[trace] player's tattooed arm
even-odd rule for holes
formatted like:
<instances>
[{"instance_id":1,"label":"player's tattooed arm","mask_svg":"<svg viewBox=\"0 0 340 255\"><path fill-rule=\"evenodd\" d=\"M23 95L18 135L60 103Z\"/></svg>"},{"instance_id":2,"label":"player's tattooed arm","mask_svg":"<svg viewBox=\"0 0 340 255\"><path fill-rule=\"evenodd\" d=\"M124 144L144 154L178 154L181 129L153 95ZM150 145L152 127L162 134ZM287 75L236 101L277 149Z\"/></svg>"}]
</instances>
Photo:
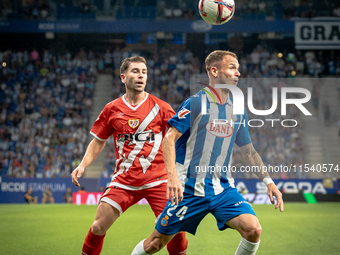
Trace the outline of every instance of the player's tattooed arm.
<instances>
[{"instance_id":1,"label":"player's tattooed arm","mask_svg":"<svg viewBox=\"0 0 340 255\"><path fill-rule=\"evenodd\" d=\"M244 159L248 166L253 167L252 171L258 178L262 180L267 176L269 176L269 175L262 165L264 165L262 160L260 156L256 151L254 148L252 143L240 147L242 155Z\"/></svg>"},{"instance_id":2,"label":"player's tattooed arm","mask_svg":"<svg viewBox=\"0 0 340 255\"><path fill-rule=\"evenodd\" d=\"M263 181L263 179L269 175L263 166L263 162L261 158L254 148L252 143L249 144L241 147L240 147L242 155L247 164L251 167L253 167L252 172L256 175ZM281 193L273 182L272 182L268 184L267 185L268 189L267 192L271 202L273 204L275 203L273 197L276 197L277 201L277 203L275 207L275 209L280 208L281 213L284 209L283 202Z\"/></svg>"}]
</instances>

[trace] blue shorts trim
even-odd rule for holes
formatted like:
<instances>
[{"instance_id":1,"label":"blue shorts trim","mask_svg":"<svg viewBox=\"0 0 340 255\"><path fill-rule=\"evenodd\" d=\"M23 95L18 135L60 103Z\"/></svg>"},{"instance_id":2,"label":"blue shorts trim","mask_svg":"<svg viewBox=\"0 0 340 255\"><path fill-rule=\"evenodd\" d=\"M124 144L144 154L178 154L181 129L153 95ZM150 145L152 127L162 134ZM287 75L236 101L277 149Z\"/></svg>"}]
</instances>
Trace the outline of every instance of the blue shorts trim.
<instances>
[{"instance_id":1,"label":"blue shorts trim","mask_svg":"<svg viewBox=\"0 0 340 255\"><path fill-rule=\"evenodd\" d=\"M185 231L195 235L198 226L203 218L209 213L213 214L217 222L217 227L222 231L230 226L225 225L227 221L241 214L249 214L256 215L251 206L236 189L229 187L219 194L211 197L200 197L192 195L193 194L184 193L184 200L177 205L171 205L170 199L160 216L155 229L162 234L167 235L173 235L181 231Z\"/></svg>"}]
</instances>

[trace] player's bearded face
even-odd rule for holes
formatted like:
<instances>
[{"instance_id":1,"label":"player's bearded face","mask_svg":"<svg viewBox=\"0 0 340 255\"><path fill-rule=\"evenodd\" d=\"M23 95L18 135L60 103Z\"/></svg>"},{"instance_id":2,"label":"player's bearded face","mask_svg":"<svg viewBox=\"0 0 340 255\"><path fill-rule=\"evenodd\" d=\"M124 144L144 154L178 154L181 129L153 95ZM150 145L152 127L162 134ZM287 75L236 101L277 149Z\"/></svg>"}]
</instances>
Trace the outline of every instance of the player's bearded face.
<instances>
[{"instance_id":1,"label":"player's bearded face","mask_svg":"<svg viewBox=\"0 0 340 255\"><path fill-rule=\"evenodd\" d=\"M237 85L240 74L239 69L238 71L239 65L238 60L230 55L226 55L228 56L225 56L219 68L218 67L217 80L216 78L217 82L216 84L226 84L238 86ZM226 93L229 93L229 89L225 88L221 90Z\"/></svg>"},{"instance_id":2,"label":"player's bearded face","mask_svg":"<svg viewBox=\"0 0 340 255\"><path fill-rule=\"evenodd\" d=\"M122 78L122 82L125 83L127 89L131 91L138 92L143 92L145 88L147 79L147 68L145 64L141 62L139 62L133 63L135 62L131 63L128 69Z\"/></svg>"}]
</instances>

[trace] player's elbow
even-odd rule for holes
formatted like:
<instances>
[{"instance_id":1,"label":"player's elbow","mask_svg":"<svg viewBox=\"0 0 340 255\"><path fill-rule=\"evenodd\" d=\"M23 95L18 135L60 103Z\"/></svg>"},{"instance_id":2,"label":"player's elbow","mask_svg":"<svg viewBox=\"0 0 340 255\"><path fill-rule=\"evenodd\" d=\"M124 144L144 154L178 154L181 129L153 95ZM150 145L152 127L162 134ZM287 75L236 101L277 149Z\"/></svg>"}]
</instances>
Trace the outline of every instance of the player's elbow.
<instances>
[{"instance_id":1,"label":"player's elbow","mask_svg":"<svg viewBox=\"0 0 340 255\"><path fill-rule=\"evenodd\" d=\"M173 141L172 137L167 134L166 134L164 138L163 137L162 145L163 151L167 152L167 151L171 150L172 146L173 148L175 144L175 141Z\"/></svg>"}]
</instances>

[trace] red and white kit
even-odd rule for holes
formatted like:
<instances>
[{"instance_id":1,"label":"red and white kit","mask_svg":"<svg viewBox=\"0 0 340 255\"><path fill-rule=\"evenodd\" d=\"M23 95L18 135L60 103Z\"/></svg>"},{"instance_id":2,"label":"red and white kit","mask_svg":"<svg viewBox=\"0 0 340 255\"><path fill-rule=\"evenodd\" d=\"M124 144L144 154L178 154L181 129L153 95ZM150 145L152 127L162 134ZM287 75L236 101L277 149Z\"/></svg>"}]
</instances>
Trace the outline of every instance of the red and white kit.
<instances>
[{"instance_id":1,"label":"red and white kit","mask_svg":"<svg viewBox=\"0 0 340 255\"><path fill-rule=\"evenodd\" d=\"M146 97L142 102L135 106L130 105L123 96L107 104L104 108L95 122L91 130L91 134L99 140L105 141L113 134L116 150L116 169L111 181L106 190L101 201L107 202L115 207L122 213L139 198L138 192L141 196L144 190L161 185L162 195L165 196L166 188L167 176L161 144L164 137L169 126L167 122L175 113L170 105L154 96L146 93ZM129 202L126 197L123 199L120 193L129 194L128 190L137 192L132 192L138 196ZM166 201L165 197L162 200L162 207ZM110 194L114 190L115 195ZM144 194L150 193L145 191Z\"/></svg>"}]
</instances>

